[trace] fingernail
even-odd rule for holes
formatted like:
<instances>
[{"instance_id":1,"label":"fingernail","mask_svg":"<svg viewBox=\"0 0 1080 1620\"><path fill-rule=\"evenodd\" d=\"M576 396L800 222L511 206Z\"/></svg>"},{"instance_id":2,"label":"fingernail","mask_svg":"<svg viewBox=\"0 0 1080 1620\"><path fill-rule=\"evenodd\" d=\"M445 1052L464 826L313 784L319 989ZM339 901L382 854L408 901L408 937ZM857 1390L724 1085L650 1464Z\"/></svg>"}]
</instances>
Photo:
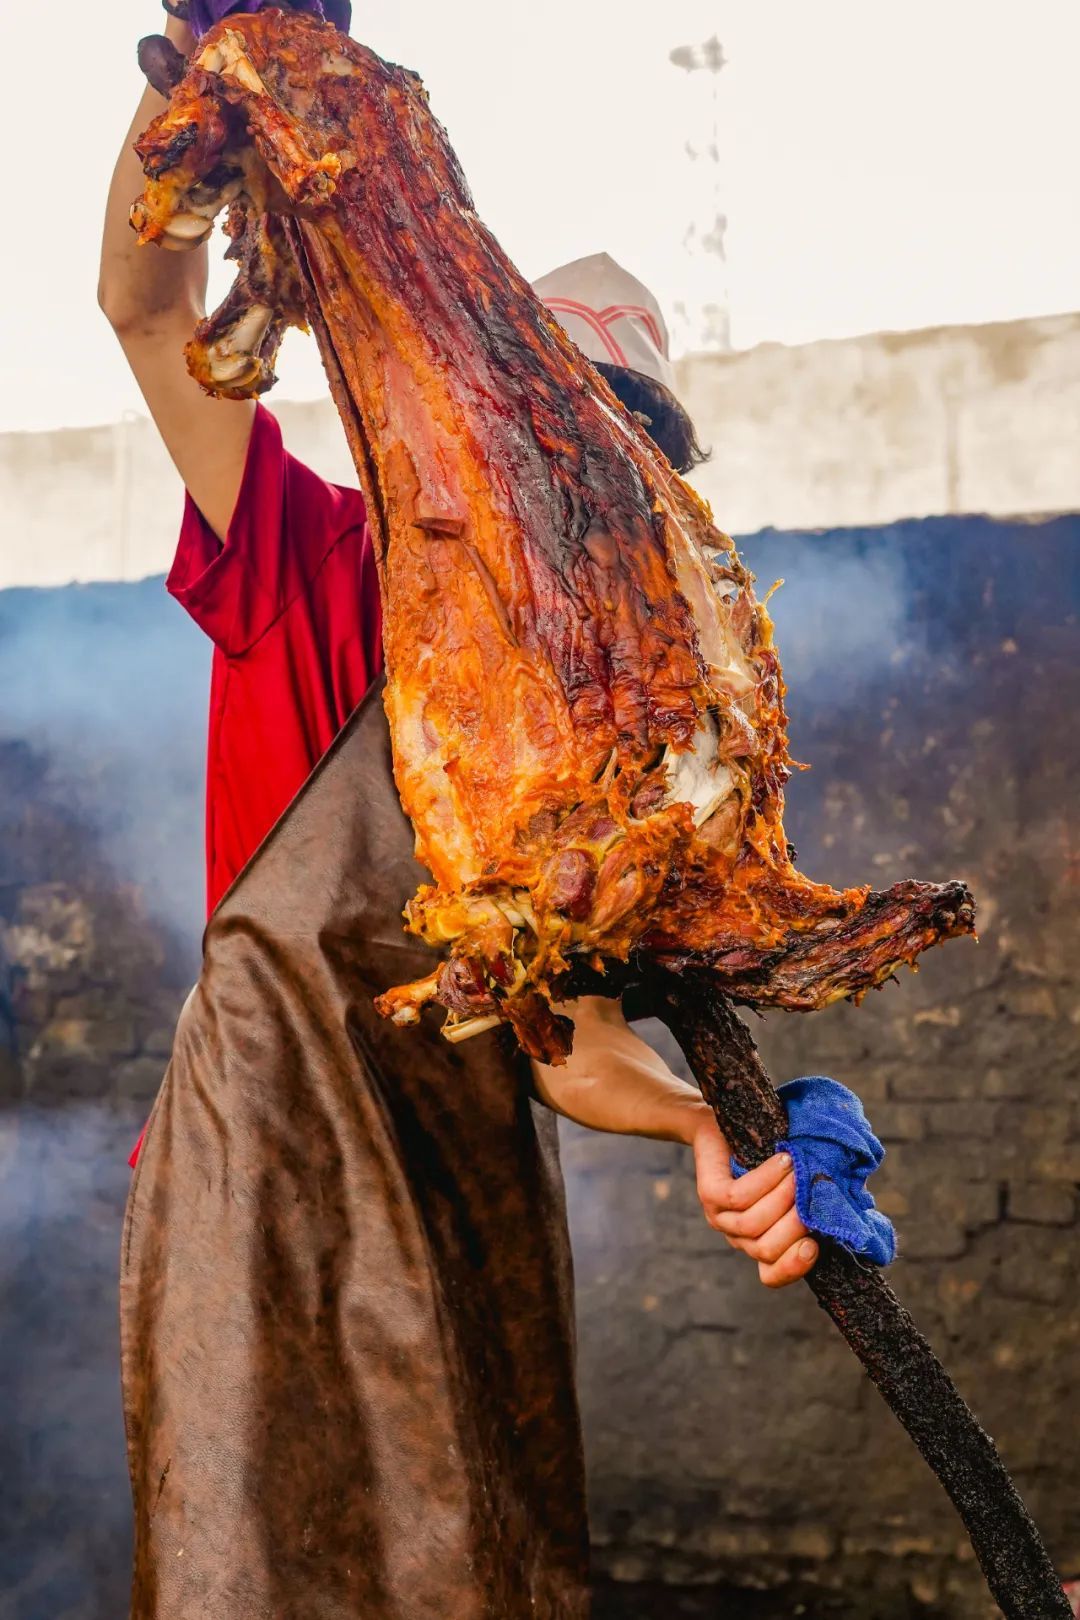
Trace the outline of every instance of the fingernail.
<instances>
[{"instance_id":1,"label":"fingernail","mask_svg":"<svg viewBox=\"0 0 1080 1620\"><path fill-rule=\"evenodd\" d=\"M799 1256L804 1260L810 1260L817 1254L817 1244L810 1240L807 1240L801 1243L799 1250Z\"/></svg>"},{"instance_id":2,"label":"fingernail","mask_svg":"<svg viewBox=\"0 0 1080 1620\"><path fill-rule=\"evenodd\" d=\"M779 1155L779 1164L785 1168L791 1167L792 1159L790 1153L784 1152Z\"/></svg>"}]
</instances>

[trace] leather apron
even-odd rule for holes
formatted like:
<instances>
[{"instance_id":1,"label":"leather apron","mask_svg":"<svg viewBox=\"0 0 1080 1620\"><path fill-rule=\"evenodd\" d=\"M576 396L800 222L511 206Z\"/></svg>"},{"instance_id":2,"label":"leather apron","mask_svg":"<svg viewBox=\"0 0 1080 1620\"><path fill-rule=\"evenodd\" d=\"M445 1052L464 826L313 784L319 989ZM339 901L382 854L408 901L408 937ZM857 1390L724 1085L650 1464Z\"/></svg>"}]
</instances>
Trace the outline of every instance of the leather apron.
<instances>
[{"instance_id":1,"label":"leather apron","mask_svg":"<svg viewBox=\"0 0 1080 1620\"><path fill-rule=\"evenodd\" d=\"M432 953L403 932L401 908L422 877L394 785L381 691L374 689L213 914L206 930L202 975L179 1020L174 1049L135 1171L124 1226L121 1285L122 1377L136 1532L131 1620L570 1620L588 1614L583 1463L573 1369L572 1279L553 1116L530 1096L528 1074L493 1031L452 1047L433 1023L399 1031L372 1012L375 994L432 970Z\"/></svg>"}]
</instances>

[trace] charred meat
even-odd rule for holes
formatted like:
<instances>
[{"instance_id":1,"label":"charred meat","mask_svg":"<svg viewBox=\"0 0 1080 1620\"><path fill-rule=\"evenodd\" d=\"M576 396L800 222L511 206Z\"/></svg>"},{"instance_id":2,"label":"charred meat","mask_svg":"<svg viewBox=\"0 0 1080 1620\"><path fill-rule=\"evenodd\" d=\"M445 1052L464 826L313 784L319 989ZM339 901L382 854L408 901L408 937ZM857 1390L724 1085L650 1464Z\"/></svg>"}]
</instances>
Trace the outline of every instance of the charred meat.
<instances>
[{"instance_id":1,"label":"charred meat","mask_svg":"<svg viewBox=\"0 0 1080 1620\"><path fill-rule=\"evenodd\" d=\"M281 332L307 318L314 327L364 490L378 552L385 627L386 695L398 789L431 881L408 905L408 927L447 952L443 970L383 997L383 1012L411 1023L428 1001L443 1004L451 1037L506 1020L531 1054L556 1061L570 1036L556 1003L571 967L644 959L711 972L719 988L746 1003L808 1009L866 992L931 944L973 928L972 898L961 884L902 883L884 893L816 884L794 868L782 822L789 761L782 675L768 615L732 543L523 280L478 218L464 178L419 80L311 17L275 10L231 17L206 35L163 112L138 143L148 183L132 217L141 239L180 247L202 240L222 207L241 273L221 309L202 324L188 349L191 372L206 390L235 398L269 387Z\"/></svg>"}]
</instances>

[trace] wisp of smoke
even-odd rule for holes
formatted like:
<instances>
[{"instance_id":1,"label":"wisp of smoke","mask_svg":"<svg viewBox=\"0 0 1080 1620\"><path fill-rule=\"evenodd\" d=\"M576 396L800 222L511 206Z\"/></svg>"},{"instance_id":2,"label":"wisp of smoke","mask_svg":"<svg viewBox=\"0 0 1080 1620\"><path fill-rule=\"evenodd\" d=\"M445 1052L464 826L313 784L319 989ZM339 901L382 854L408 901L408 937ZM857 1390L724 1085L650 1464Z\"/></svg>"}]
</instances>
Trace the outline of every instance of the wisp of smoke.
<instances>
[{"instance_id":1,"label":"wisp of smoke","mask_svg":"<svg viewBox=\"0 0 1080 1620\"><path fill-rule=\"evenodd\" d=\"M138 884L149 911L184 940L197 941L203 918L203 808L209 656L207 643L155 578L135 583L0 591L0 741L22 741L48 760L49 785L88 828L119 882Z\"/></svg>"}]
</instances>

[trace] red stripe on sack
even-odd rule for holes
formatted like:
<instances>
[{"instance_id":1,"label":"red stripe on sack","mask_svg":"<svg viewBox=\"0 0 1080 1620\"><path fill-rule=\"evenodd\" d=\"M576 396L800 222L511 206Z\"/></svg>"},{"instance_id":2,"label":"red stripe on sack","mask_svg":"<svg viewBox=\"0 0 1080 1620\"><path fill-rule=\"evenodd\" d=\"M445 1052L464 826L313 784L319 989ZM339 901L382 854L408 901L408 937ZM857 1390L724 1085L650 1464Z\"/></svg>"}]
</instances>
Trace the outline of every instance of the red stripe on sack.
<instances>
[{"instance_id":1,"label":"red stripe on sack","mask_svg":"<svg viewBox=\"0 0 1080 1620\"><path fill-rule=\"evenodd\" d=\"M653 313L643 306L621 304L609 306L598 312L600 319L606 324L610 320L622 317L632 317L640 319L646 327L657 350L666 357L666 348L659 325Z\"/></svg>"},{"instance_id":2,"label":"red stripe on sack","mask_svg":"<svg viewBox=\"0 0 1080 1620\"><path fill-rule=\"evenodd\" d=\"M592 327L616 364L627 367L629 363L620 345L602 321L596 311L589 306L565 297L553 297L543 301L552 309L576 315Z\"/></svg>"}]
</instances>

